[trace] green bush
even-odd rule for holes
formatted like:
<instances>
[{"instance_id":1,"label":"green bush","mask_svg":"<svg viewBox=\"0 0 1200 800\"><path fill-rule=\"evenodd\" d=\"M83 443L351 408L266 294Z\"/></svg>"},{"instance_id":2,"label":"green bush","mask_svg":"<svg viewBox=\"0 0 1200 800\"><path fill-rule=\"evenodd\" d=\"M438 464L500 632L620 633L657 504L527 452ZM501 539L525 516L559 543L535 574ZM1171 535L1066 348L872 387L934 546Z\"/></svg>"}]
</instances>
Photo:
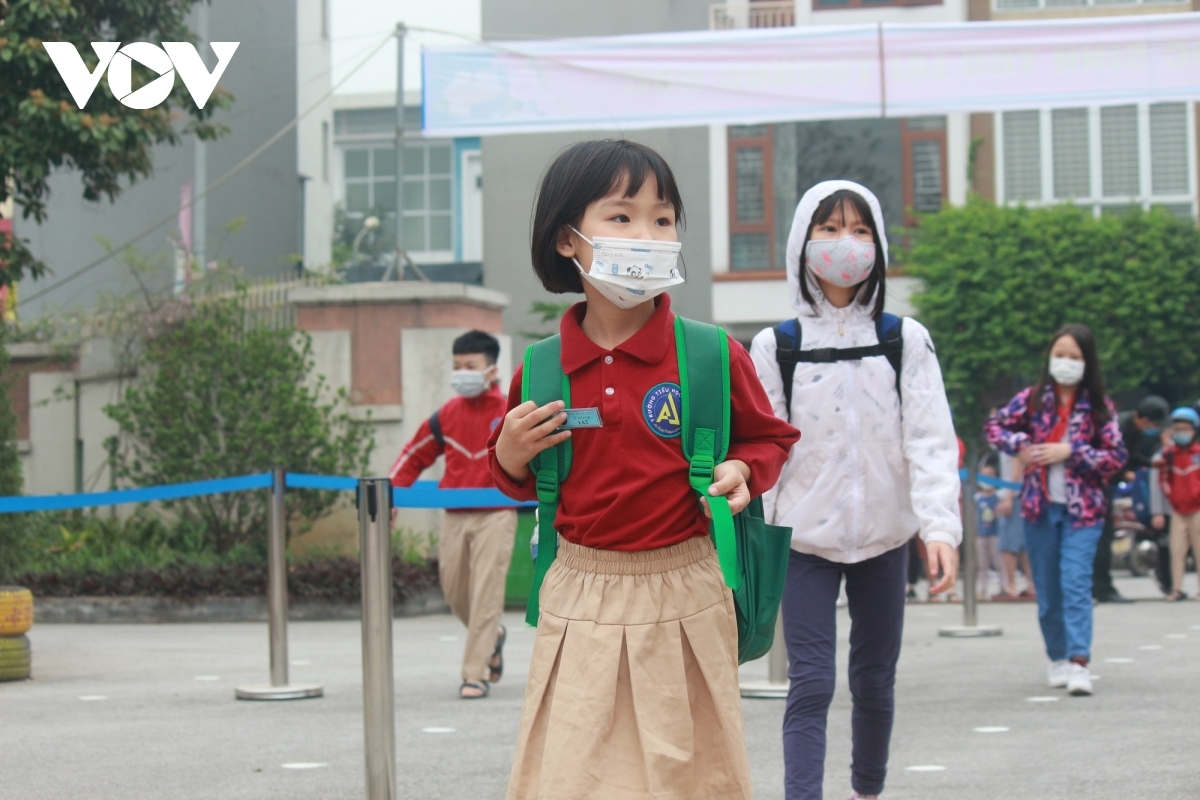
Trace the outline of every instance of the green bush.
<instances>
[{"instance_id":1,"label":"green bush","mask_svg":"<svg viewBox=\"0 0 1200 800\"><path fill-rule=\"evenodd\" d=\"M1200 319L1200 230L1163 209L1096 218L1089 211L1066 205L1047 208L1000 207L974 197L964 207L950 208L920 219L904 261L906 272L923 280L923 288L912 298L920 318L932 333L959 428L966 440L974 439L987 410L1037 378L1050 336L1063 324L1080 321L1094 329L1110 393L1153 391L1182 403L1196 396L1200 354L1192 333Z\"/></svg>"},{"instance_id":2,"label":"green bush","mask_svg":"<svg viewBox=\"0 0 1200 800\"><path fill-rule=\"evenodd\" d=\"M280 466L291 472L362 475L374 444L370 424L349 416L344 389L329 398L324 379L314 377L311 340L306 334L246 326L242 306L235 300L214 299L194 304L165 304L146 320L137 383L105 411L120 426L121 438L110 443L118 477L143 486L149 486L258 473ZM204 530L217 554L265 538L268 499L265 490L191 498L163 504ZM298 491L287 493L286 506L290 526L314 520L331 510L341 497L337 492Z\"/></svg>"}]
</instances>

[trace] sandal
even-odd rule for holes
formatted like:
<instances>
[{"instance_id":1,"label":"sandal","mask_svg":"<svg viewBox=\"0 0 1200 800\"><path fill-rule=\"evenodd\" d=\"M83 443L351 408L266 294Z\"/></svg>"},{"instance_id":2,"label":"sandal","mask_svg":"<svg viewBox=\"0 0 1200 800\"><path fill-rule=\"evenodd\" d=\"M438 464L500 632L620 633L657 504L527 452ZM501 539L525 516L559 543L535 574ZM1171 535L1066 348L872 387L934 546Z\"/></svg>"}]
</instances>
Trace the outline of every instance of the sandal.
<instances>
[{"instance_id":1,"label":"sandal","mask_svg":"<svg viewBox=\"0 0 1200 800\"><path fill-rule=\"evenodd\" d=\"M490 672L489 679L491 683L497 683L501 680L504 670L503 649L506 639L507 632L505 627L501 624L500 632L495 649L488 665ZM490 663L499 659L498 665Z\"/></svg>"},{"instance_id":2,"label":"sandal","mask_svg":"<svg viewBox=\"0 0 1200 800\"><path fill-rule=\"evenodd\" d=\"M1177 590L1172 592L1164 599L1169 602L1175 602L1187 600L1187 595Z\"/></svg>"},{"instance_id":3,"label":"sandal","mask_svg":"<svg viewBox=\"0 0 1200 800\"><path fill-rule=\"evenodd\" d=\"M463 682L460 688L460 699L466 700L481 699L488 697L489 691L489 684L486 682ZM479 695L472 694L462 694L465 689L472 689L481 692Z\"/></svg>"}]
</instances>

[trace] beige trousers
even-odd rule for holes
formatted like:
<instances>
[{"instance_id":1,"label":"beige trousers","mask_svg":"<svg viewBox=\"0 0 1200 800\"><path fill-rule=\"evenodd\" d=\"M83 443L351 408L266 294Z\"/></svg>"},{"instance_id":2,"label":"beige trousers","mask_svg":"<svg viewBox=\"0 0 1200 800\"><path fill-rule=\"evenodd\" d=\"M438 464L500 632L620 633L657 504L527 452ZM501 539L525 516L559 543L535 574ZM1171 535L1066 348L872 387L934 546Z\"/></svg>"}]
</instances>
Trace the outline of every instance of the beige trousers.
<instances>
[{"instance_id":1,"label":"beige trousers","mask_svg":"<svg viewBox=\"0 0 1200 800\"><path fill-rule=\"evenodd\" d=\"M489 676L488 664L496 646L504 602L505 584L514 546L517 516L514 508L494 511L445 513L439 548L439 577L444 595L454 614L468 628L462 666L462 681L467 682L484 682Z\"/></svg>"},{"instance_id":2,"label":"beige trousers","mask_svg":"<svg viewBox=\"0 0 1200 800\"><path fill-rule=\"evenodd\" d=\"M1176 513L1171 517L1169 543L1172 573L1172 586L1175 591L1181 592L1185 575L1186 557L1190 544L1191 552L1200 564L1200 511L1190 514Z\"/></svg>"},{"instance_id":3,"label":"beige trousers","mask_svg":"<svg viewBox=\"0 0 1200 800\"><path fill-rule=\"evenodd\" d=\"M541 589L541 610L507 799L512 800L749 800L753 793L744 734L738 679L737 626L732 595L725 586L713 545L706 536L661 549L632 553L590 549L564 541Z\"/></svg>"}]
</instances>

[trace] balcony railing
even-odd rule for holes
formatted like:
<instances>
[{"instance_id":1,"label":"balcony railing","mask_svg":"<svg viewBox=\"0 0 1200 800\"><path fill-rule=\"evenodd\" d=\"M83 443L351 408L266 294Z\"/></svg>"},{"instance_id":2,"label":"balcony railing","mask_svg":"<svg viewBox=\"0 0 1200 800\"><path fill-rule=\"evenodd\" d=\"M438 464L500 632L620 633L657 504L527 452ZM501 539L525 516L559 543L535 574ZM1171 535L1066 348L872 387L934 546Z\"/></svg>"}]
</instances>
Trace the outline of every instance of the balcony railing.
<instances>
[{"instance_id":1,"label":"balcony railing","mask_svg":"<svg viewBox=\"0 0 1200 800\"><path fill-rule=\"evenodd\" d=\"M790 27L795 25L795 9L794 0L743 0L743 2L734 2L714 4L710 6L710 30L746 28L759 28Z\"/></svg>"}]
</instances>

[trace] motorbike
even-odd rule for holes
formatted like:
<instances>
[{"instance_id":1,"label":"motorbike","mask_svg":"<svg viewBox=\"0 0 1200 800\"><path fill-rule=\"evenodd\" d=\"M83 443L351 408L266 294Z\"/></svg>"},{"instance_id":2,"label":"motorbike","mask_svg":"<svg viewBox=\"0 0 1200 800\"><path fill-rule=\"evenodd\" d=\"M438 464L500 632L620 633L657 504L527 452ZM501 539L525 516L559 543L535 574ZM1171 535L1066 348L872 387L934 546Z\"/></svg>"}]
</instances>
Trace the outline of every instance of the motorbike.
<instances>
[{"instance_id":1,"label":"motorbike","mask_svg":"<svg viewBox=\"0 0 1200 800\"><path fill-rule=\"evenodd\" d=\"M1129 570L1134 576L1144 576L1154 570L1158 560L1159 541L1164 532L1157 531L1145 522L1149 520L1148 507L1144 493L1135 481L1121 481L1113 491L1113 514L1114 536L1112 546L1112 566Z\"/></svg>"}]
</instances>

